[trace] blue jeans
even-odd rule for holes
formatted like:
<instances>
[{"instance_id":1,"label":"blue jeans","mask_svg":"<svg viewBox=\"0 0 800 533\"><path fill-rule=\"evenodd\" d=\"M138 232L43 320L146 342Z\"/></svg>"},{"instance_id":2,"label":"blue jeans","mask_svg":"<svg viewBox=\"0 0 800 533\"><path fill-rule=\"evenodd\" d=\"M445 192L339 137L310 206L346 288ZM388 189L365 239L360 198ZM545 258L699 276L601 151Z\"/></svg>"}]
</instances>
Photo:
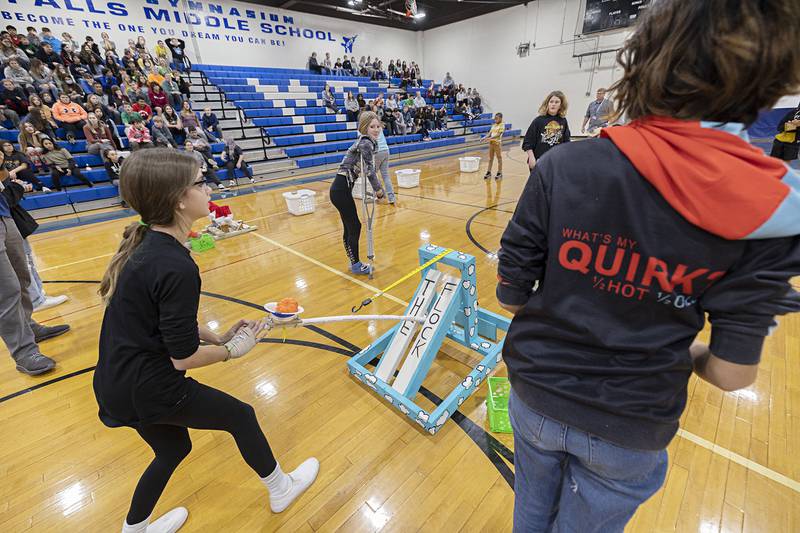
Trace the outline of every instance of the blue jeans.
<instances>
[{"instance_id":1,"label":"blue jeans","mask_svg":"<svg viewBox=\"0 0 800 533\"><path fill-rule=\"evenodd\" d=\"M29 273L31 278L31 282L27 290L33 306L35 308L44 303L46 297L41 279L37 270L33 255L32 249L28 240L23 238L23 246L27 261Z\"/></svg>"},{"instance_id":2,"label":"blue jeans","mask_svg":"<svg viewBox=\"0 0 800 533\"><path fill-rule=\"evenodd\" d=\"M666 450L655 451L627 449L541 415L530 408L511 390L509 412L514 433L515 494L514 533L555 532L606 533L621 532L638 507L658 490L664 482L668 463Z\"/></svg>"}]
</instances>

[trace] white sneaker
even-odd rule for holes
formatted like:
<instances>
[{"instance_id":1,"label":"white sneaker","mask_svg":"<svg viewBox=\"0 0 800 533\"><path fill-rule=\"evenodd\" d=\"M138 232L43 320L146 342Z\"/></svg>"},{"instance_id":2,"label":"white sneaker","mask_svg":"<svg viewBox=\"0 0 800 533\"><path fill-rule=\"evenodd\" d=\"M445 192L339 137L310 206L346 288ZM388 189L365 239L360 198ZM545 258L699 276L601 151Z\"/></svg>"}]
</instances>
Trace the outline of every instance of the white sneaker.
<instances>
[{"instance_id":1,"label":"white sneaker","mask_svg":"<svg viewBox=\"0 0 800 533\"><path fill-rule=\"evenodd\" d=\"M51 308L60 305L68 300L68 296L64 295L57 296L46 296L44 302L32 310L39 311Z\"/></svg>"},{"instance_id":2,"label":"white sneaker","mask_svg":"<svg viewBox=\"0 0 800 533\"><path fill-rule=\"evenodd\" d=\"M270 506L272 511L276 513L282 512L310 486L315 480L319 471L319 462L316 458L312 457L303 462L298 468L288 474L291 479L291 485L289 489L285 494L278 496L274 496L270 493Z\"/></svg>"},{"instance_id":3,"label":"white sneaker","mask_svg":"<svg viewBox=\"0 0 800 533\"><path fill-rule=\"evenodd\" d=\"M178 507L171 510L147 526L146 533L174 533L180 529L185 522L188 516L188 510L183 507Z\"/></svg>"},{"instance_id":4,"label":"white sneaker","mask_svg":"<svg viewBox=\"0 0 800 533\"><path fill-rule=\"evenodd\" d=\"M46 187L43 186L42 191L42 192L46 193L50 193L53 191L50 188Z\"/></svg>"},{"instance_id":5,"label":"white sneaker","mask_svg":"<svg viewBox=\"0 0 800 533\"><path fill-rule=\"evenodd\" d=\"M229 186L232 187L237 186L237 182L234 180L230 180L229 182Z\"/></svg>"},{"instance_id":6,"label":"white sneaker","mask_svg":"<svg viewBox=\"0 0 800 533\"><path fill-rule=\"evenodd\" d=\"M254 178L250 178L250 182L251 184L255 183L256 180Z\"/></svg>"},{"instance_id":7,"label":"white sneaker","mask_svg":"<svg viewBox=\"0 0 800 533\"><path fill-rule=\"evenodd\" d=\"M227 190L227 189L224 184L220 183L217 186L219 190Z\"/></svg>"}]
</instances>

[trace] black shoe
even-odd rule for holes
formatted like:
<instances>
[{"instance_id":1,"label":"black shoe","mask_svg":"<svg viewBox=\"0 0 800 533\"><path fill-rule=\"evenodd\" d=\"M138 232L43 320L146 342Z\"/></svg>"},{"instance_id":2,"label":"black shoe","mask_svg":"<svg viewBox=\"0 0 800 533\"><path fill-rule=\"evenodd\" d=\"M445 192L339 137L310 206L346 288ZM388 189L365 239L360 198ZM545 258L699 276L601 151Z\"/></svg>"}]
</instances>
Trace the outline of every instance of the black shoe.
<instances>
[{"instance_id":1,"label":"black shoe","mask_svg":"<svg viewBox=\"0 0 800 533\"><path fill-rule=\"evenodd\" d=\"M46 326L39 324L38 328L34 327L32 328L34 333L36 343L62 335L70 330L70 326L65 324L64 325Z\"/></svg>"},{"instance_id":2,"label":"black shoe","mask_svg":"<svg viewBox=\"0 0 800 533\"><path fill-rule=\"evenodd\" d=\"M16 360L16 368L19 372L34 376L46 373L54 369L55 367L55 361L39 353L35 353L30 355L22 357Z\"/></svg>"},{"instance_id":3,"label":"black shoe","mask_svg":"<svg viewBox=\"0 0 800 533\"><path fill-rule=\"evenodd\" d=\"M495 174L495 179L497 179L498 180L503 178L502 174L501 172L497 172L496 176Z\"/></svg>"},{"instance_id":4,"label":"black shoe","mask_svg":"<svg viewBox=\"0 0 800 533\"><path fill-rule=\"evenodd\" d=\"M484 179L490 179L492 176L490 171L487 171L484 176Z\"/></svg>"}]
</instances>

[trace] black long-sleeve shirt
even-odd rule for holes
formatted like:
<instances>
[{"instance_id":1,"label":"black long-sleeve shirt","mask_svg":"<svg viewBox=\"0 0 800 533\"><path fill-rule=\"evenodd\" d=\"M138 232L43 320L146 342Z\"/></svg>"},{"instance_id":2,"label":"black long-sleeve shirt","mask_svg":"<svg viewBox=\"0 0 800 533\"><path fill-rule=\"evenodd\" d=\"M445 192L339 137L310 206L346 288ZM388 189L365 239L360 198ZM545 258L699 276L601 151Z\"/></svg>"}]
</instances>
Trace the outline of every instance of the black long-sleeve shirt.
<instances>
[{"instance_id":1,"label":"black long-sleeve shirt","mask_svg":"<svg viewBox=\"0 0 800 533\"><path fill-rule=\"evenodd\" d=\"M175 411L196 392L197 384L193 379L185 377L185 371L176 370L171 360L187 358L195 353L199 346L199 332L197 320L201 282L198 268L183 245L170 235L148 229L142 241L120 272L115 291L105 311L100 333L99 358L93 382L101 420L112 427L125 425L135 427L156 422L162 417Z\"/></svg>"},{"instance_id":2,"label":"black long-sleeve shirt","mask_svg":"<svg viewBox=\"0 0 800 533\"><path fill-rule=\"evenodd\" d=\"M640 449L663 449L675 434L687 397L687 384L693 369L688 348L704 325L706 312L712 325L710 350L718 357L736 364L757 364L764 338L775 324L774 316L800 310L800 300L789 284L789 278L800 274L800 237L730 241L698 227L679 215L609 139L593 139L557 148L537 162L502 239L499 255L497 297L503 303L523 306L513 319L505 341L503 354L515 393L529 406L547 416L623 446Z\"/></svg>"},{"instance_id":3,"label":"black long-sleeve shirt","mask_svg":"<svg viewBox=\"0 0 800 533\"><path fill-rule=\"evenodd\" d=\"M532 150L537 160L550 149L559 144L570 142L570 132L567 119L560 116L542 115L535 118L530 125L523 140L522 147L522 151Z\"/></svg>"}]
</instances>

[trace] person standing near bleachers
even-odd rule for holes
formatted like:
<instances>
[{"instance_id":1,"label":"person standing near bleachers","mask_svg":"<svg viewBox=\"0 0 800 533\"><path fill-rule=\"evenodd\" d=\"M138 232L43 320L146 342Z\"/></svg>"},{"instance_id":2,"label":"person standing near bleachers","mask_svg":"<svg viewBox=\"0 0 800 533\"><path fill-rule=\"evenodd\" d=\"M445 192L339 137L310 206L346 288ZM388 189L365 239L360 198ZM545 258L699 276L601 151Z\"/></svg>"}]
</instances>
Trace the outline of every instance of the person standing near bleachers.
<instances>
[{"instance_id":1,"label":"person standing near bleachers","mask_svg":"<svg viewBox=\"0 0 800 533\"><path fill-rule=\"evenodd\" d=\"M566 118L567 102L565 95L560 91L552 91L542 103L539 109L539 115L532 122L527 131L522 144L522 150L527 153L527 161L529 168L533 169L537 160L556 145L570 142L570 129Z\"/></svg>"},{"instance_id":2,"label":"person standing near bleachers","mask_svg":"<svg viewBox=\"0 0 800 533\"><path fill-rule=\"evenodd\" d=\"M502 171L503 167L502 154L502 139L505 132L505 126L502 113L496 113L494 119L494 123L491 127L489 133L482 139L489 143L489 154L488 167L484 179L491 179L493 161L496 157L498 164L498 170L495 179L502 179Z\"/></svg>"},{"instance_id":3,"label":"person standing near bleachers","mask_svg":"<svg viewBox=\"0 0 800 533\"><path fill-rule=\"evenodd\" d=\"M55 369L55 361L41 353L38 343L65 333L71 328L67 325L47 326L39 324L32 319L33 306L28 289L31 281L23 238L13 216L19 201L27 188L23 183L8 178L4 168L0 173L0 245L0 314L3 318L0 322L0 335L16 365L17 371L33 376L43 374ZM28 229L32 219L29 219L24 227ZM0 153L0 164L4 161Z\"/></svg>"},{"instance_id":4,"label":"person standing near bleachers","mask_svg":"<svg viewBox=\"0 0 800 533\"><path fill-rule=\"evenodd\" d=\"M380 171L384 185L384 190L389 204L395 205L396 200L390 173L389 172L389 160L390 152L388 144L382 129L377 140L377 150L375 153L375 165Z\"/></svg>"},{"instance_id":5,"label":"person standing near bleachers","mask_svg":"<svg viewBox=\"0 0 800 533\"><path fill-rule=\"evenodd\" d=\"M344 248L350 263L350 272L357 275L369 275L373 266L360 262L359 247L361 224L352 194L355 183L359 177L369 180L377 198L383 198L385 194L377 177L374 158L377 147L377 141L382 130L382 123L373 112L363 112L359 119L359 138L346 152L330 188L330 200L340 215L344 229L343 238Z\"/></svg>"}]
</instances>

